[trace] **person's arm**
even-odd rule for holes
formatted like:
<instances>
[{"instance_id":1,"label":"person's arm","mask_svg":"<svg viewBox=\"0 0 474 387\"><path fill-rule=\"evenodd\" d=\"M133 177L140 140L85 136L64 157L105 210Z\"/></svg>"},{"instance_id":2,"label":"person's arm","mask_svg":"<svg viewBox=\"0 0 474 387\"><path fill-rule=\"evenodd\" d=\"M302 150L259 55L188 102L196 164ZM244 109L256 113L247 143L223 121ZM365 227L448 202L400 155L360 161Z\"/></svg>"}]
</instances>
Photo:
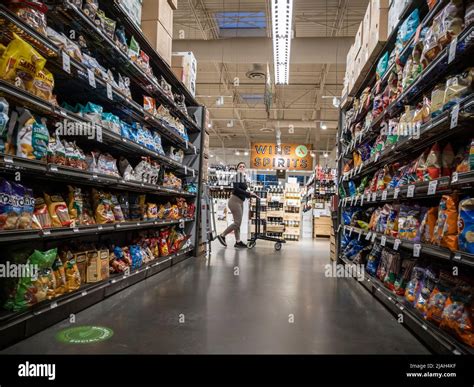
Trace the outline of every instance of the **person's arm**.
<instances>
[{"instance_id":1,"label":"person's arm","mask_svg":"<svg viewBox=\"0 0 474 387\"><path fill-rule=\"evenodd\" d=\"M246 190L243 189L240 184L242 184L239 182L234 182L233 185L234 192L241 194L248 198L252 197L251 196L251 193Z\"/></svg>"}]
</instances>

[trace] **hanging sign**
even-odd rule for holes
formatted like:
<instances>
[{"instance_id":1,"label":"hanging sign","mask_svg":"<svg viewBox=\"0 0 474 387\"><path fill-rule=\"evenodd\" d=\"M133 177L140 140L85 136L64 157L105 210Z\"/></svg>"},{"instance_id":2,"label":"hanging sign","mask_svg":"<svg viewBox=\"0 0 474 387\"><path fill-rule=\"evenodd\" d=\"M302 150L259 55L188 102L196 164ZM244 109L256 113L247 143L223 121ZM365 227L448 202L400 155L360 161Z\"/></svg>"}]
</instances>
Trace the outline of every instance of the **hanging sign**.
<instances>
[{"instance_id":1,"label":"hanging sign","mask_svg":"<svg viewBox=\"0 0 474 387\"><path fill-rule=\"evenodd\" d=\"M311 171L313 170L313 160L310 153L311 145L295 144L282 144L278 147L275 143L251 143L251 169L265 169L288 170Z\"/></svg>"}]
</instances>

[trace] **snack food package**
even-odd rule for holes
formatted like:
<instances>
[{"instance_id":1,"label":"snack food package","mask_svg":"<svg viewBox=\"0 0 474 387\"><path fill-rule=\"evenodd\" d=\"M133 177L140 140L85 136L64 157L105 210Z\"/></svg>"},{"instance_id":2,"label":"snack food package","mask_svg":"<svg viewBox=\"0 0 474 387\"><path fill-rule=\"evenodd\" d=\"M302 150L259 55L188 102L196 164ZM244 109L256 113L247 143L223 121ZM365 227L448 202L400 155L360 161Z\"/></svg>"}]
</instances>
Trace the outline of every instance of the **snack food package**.
<instances>
[{"instance_id":1,"label":"snack food package","mask_svg":"<svg viewBox=\"0 0 474 387\"><path fill-rule=\"evenodd\" d=\"M77 290L80 288L82 280L81 275L78 264L76 260L76 256L68 251L66 256L67 260L65 264L66 281L67 291L69 292Z\"/></svg>"},{"instance_id":2,"label":"snack food package","mask_svg":"<svg viewBox=\"0 0 474 387\"><path fill-rule=\"evenodd\" d=\"M37 73L42 70L46 62L46 60L30 45L13 32L13 39L6 48L0 60L0 78L12 83L17 87L21 88L28 91L32 90L33 82Z\"/></svg>"},{"instance_id":3,"label":"snack food package","mask_svg":"<svg viewBox=\"0 0 474 387\"><path fill-rule=\"evenodd\" d=\"M84 0L83 4L82 9L85 15L94 20L97 12L99 8L99 4L97 0Z\"/></svg>"},{"instance_id":4,"label":"snack food package","mask_svg":"<svg viewBox=\"0 0 474 387\"><path fill-rule=\"evenodd\" d=\"M444 195L443 196L440 202L437 221L434 229L432 243L444 247L446 247L453 251L458 249L458 199L456 195Z\"/></svg>"},{"instance_id":5,"label":"snack food package","mask_svg":"<svg viewBox=\"0 0 474 387\"><path fill-rule=\"evenodd\" d=\"M397 295L402 296L405 294L406 288L411 276L412 271L416 263L416 261L412 259L403 259L400 270L398 276L396 277L393 289Z\"/></svg>"},{"instance_id":6,"label":"snack food package","mask_svg":"<svg viewBox=\"0 0 474 387\"><path fill-rule=\"evenodd\" d=\"M54 292L55 284L55 280L51 268L57 256L57 248L43 252L36 250L31 254L27 261L28 268L37 267L38 273L32 271L30 276L21 277L18 282L17 286L11 297L5 305L6 309L14 311L22 311L33 305L46 299Z\"/></svg>"},{"instance_id":7,"label":"snack food package","mask_svg":"<svg viewBox=\"0 0 474 387\"><path fill-rule=\"evenodd\" d=\"M419 293L415 306L416 310L417 308L423 316L426 314L428 301L433 290L437 282L436 274L433 269L427 268L425 272L425 279Z\"/></svg>"},{"instance_id":8,"label":"snack food package","mask_svg":"<svg viewBox=\"0 0 474 387\"><path fill-rule=\"evenodd\" d=\"M49 214L52 221L52 227L70 227L72 223L68 212L68 208L64 200L60 194L50 195L44 192L44 198L47 205Z\"/></svg>"},{"instance_id":9,"label":"snack food package","mask_svg":"<svg viewBox=\"0 0 474 387\"><path fill-rule=\"evenodd\" d=\"M112 209L114 216L116 222L124 222L125 220L124 214L123 214L121 206L117 196L112 194L113 195L108 195L112 206Z\"/></svg>"},{"instance_id":10,"label":"snack food package","mask_svg":"<svg viewBox=\"0 0 474 387\"><path fill-rule=\"evenodd\" d=\"M0 153L6 153L5 149L6 149L7 138L8 132L8 123L10 118L9 113L9 104L8 102L4 97L0 98Z\"/></svg>"},{"instance_id":11,"label":"snack food package","mask_svg":"<svg viewBox=\"0 0 474 387\"><path fill-rule=\"evenodd\" d=\"M101 224L114 223L115 221L115 217L112 209L112 205L111 201L106 194L102 191L92 188L92 200L94 209L95 219L97 224Z\"/></svg>"},{"instance_id":12,"label":"snack food package","mask_svg":"<svg viewBox=\"0 0 474 387\"><path fill-rule=\"evenodd\" d=\"M371 251L367 257L367 261L366 270L369 274L369 275L374 276L376 275L382 252L382 247L378 244L374 244L374 245Z\"/></svg>"},{"instance_id":13,"label":"snack food package","mask_svg":"<svg viewBox=\"0 0 474 387\"><path fill-rule=\"evenodd\" d=\"M156 113L156 103L154 98L148 96L144 96L143 106L145 111L151 113L149 114L155 115Z\"/></svg>"},{"instance_id":14,"label":"snack food package","mask_svg":"<svg viewBox=\"0 0 474 387\"><path fill-rule=\"evenodd\" d=\"M420 292L424 283L426 270L419 266L415 266L412 271L411 278L406 288L405 293L405 299L409 305L414 305L418 298Z\"/></svg>"},{"instance_id":15,"label":"snack food package","mask_svg":"<svg viewBox=\"0 0 474 387\"><path fill-rule=\"evenodd\" d=\"M442 159L442 167L441 176L451 176L453 164L454 162L454 152L452 147L450 143L449 143L443 148L441 157Z\"/></svg>"},{"instance_id":16,"label":"snack food package","mask_svg":"<svg viewBox=\"0 0 474 387\"><path fill-rule=\"evenodd\" d=\"M425 317L427 320L439 325L442 319L442 315L445 305L450 293L455 286L457 281L448 271L441 270L440 274L439 279L429 298L428 302L426 306L426 313Z\"/></svg>"},{"instance_id":17,"label":"snack food package","mask_svg":"<svg viewBox=\"0 0 474 387\"><path fill-rule=\"evenodd\" d=\"M148 220L153 220L157 219L158 215L158 208L156 203L147 203L147 205L146 216Z\"/></svg>"},{"instance_id":18,"label":"snack food package","mask_svg":"<svg viewBox=\"0 0 474 387\"><path fill-rule=\"evenodd\" d=\"M23 203L18 222L17 227L19 229L30 229L32 225L33 215L35 207L35 201L33 193L31 189L24 187L20 184L12 183L12 188L14 192L17 191L20 193Z\"/></svg>"},{"instance_id":19,"label":"snack food package","mask_svg":"<svg viewBox=\"0 0 474 387\"><path fill-rule=\"evenodd\" d=\"M48 8L46 5L39 1L9 1L8 4L8 8L20 19L41 34L46 35L46 28L47 24L46 19L46 15Z\"/></svg>"},{"instance_id":20,"label":"snack food package","mask_svg":"<svg viewBox=\"0 0 474 387\"><path fill-rule=\"evenodd\" d=\"M466 198L461 200L459 204L459 217L458 222L459 244L459 250L472 254L474 254L474 199L470 198Z\"/></svg>"},{"instance_id":21,"label":"snack food package","mask_svg":"<svg viewBox=\"0 0 474 387\"><path fill-rule=\"evenodd\" d=\"M34 79L32 86L32 90L31 90L33 94L52 103L57 104L56 100L53 94L54 86L54 76L50 71L44 68L37 72Z\"/></svg>"},{"instance_id":22,"label":"snack food package","mask_svg":"<svg viewBox=\"0 0 474 387\"><path fill-rule=\"evenodd\" d=\"M58 256L54 261L52 266L53 274L55 278L55 282L54 297L56 297L65 294L68 290L67 285L66 274L64 266L62 261L61 261Z\"/></svg>"},{"instance_id":23,"label":"snack food package","mask_svg":"<svg viewBox=\"0 0 474 387\"><path fill-rule=\"evenodd\" d=\"M43 117L40 121L36 120L29 110L22 108L17 108L17 111L13 112L11 118L10 125L17 127L16 145L17 147L16 156L36 160L41 160L46 161L49 142L49 133L46 125L46 121Z\"/></svg>"},{"instance_id":24,"label":"snack food package","mask_svg":"<svg viewBox=\"0 0 474 387\"><path fill-rule=\"evenodd\" d=\"M49 214L48 207L43 197L35 197L35 205L33 215L33 228L44 229L52 227L52 222L51 218Z\"/></svg>"},{"instance_id":25,"label":"snack food package","mask_svg":"<svg viewBox=\"0 0 474 387\"><path fill-rule=\"evenodd\" d=\"M440 325L441 328L455 335L466 344L474 348L474 327L473 322L474 304L473 306L474 291L471 285L461 282L452 291L446 301L445 307L442 314L442 319Z\"/></svg>"},{"instance_id":26,"label":"snack food package","mask_svg":"<svg viewBox=\"0 0 474 387\"><path fill-rule=\"evenodd\" d=\"M434 232L438 216L438 207L432 207L427 210L422 219L420 230L421 242L429 243L433 240Z\"/></svg>"},{"instance_id":27,"label":"snack food package","mask_svg":"<svg viewBox=\"0 0 474 387\"><path fill-rule=\"evenodd\" d=\"M162 257L170 255L168 243L168 238L170 233L169 229L164 229L159 231L159 246L160 256Z\"/></svg>"},{"instance_id":28,"label":"snack food package","mask_svg":"<svg viewBox=\"0 0 474 387\"><path fill-rule=\"evenodd\" d=\"M0 176L0 230L11 230L15 229L17 224L18 218L13 210L12 203L12 188L11 184L7 180Z\"/></svg>"}]
</instances>

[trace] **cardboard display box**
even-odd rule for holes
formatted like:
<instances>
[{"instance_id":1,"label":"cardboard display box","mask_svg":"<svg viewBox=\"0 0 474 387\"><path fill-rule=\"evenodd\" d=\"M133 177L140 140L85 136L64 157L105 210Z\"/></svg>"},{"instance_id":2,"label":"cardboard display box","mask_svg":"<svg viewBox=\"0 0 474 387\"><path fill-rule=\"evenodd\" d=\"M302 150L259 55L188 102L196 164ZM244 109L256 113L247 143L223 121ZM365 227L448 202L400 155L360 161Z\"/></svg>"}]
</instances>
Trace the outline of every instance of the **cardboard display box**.
<instances>
[{"instance_id":1,"label":"cardboard display box","mask_svg":"<svg viewBox=\"0 0 474 387\"><path fill-rule=\"evenodd\" d=\"M362 47L364 37L363 36L364 31L363 30L363 23L361 23L355 37L354 50L352 54L353 54L353 57L356 57L359 53Z\"/></svg>"},{"instance_id":2,"label":"cardboard display box","mask_svg":"<svg viewBox=\"0 0 474 387\"><path fill-rule=\"evenodd\" d=\"M168 35L172 36L173 32L173 10L167 0L143 0L142 7L142 21L159 21L168 34Z\"/></svg>"},{"instance_id":3,"label":"cardboard display box","mask_svg":"<svg viewBox=\"0 0 474 387\"><path fill-rule=\"evenodd\" d=\"M329 217L324 217L322 216L318 218L314 218L314 222L313 223L316 227L316 225L320 226L327 225L332 227L332 219Z\"/></svg>"},{"instance_id":4,"label":"cardboard display box","mask_svg":"<svg viewBox=\"0 0 474 387\"><path fill-rule=\"evenodd\" d=\"M177 10L178 8L178 0L168 0L168 2L170 6L173 10Z\"/></svg>"},{"instance_id":5,"label":"cardboard display box","mask_svg":"<svg viewBox=\"0 0 474 387\"><path fill-rule=\"evenodd\" d=\"M297 213L284 213L284 220L287 221L300 221L301 219L301 214Z\"/></svg>"},{"instance_id":6,"label":"cardboard display box","mask_svg":"<svg viewBox=\"0 0 474 387\"><path fill-rule=\"evenodd\" d=\"M168 34L166 30L163 26L158 20L146 21L142 21L142 30L152 46L169 66L171 64L172 48L172 37Z\"/></svg>"},{"instance_id":7,"label":"cardboard display box","mask_svg":"<svg viewBox=\"0 0 474 387\"><path fill-rule=\"evenodd\" d=\"M369 33L369 37L366 48L367 61L371 63L378 57L382 49L388 38L388 19L389 7L388 0L372 0L370 4L371 10L371 16Z\"/></svg>"},{"instance_id":8,"label":"cardboard display box","mask_svg":"<svg viewBox=\"0 0 474 387\"><path fill-rule=\"evenodd\" d=\"M324 225L318 226L320 225L315 225L313 230L313 234L316 238L316 236L321 236L330 237L330 234L331 226Z\"/></svg>"},{"instance_id":9,"label":"cardboard display box","mask_svg":"<svg viewBox=\"0 0 474 387\"><path fill-rule=\"evenodd\" d=\"M193 53L191 52L172 52L172 59L171 63L172 69L176 77L183 83L193 96L195 95L196 89L197 66L197 62Z\"/></svg>"}]
</instances>

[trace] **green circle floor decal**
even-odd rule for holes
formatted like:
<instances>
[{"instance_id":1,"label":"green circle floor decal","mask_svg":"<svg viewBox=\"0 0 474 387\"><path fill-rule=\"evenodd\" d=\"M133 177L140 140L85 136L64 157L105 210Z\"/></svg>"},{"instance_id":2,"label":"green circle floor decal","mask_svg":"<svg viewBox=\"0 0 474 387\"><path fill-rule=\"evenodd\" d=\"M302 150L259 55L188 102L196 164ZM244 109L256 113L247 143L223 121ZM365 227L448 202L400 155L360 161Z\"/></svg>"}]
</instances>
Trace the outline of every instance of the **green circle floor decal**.
<instances>
[{"instance_id":1,"label":"green circle floor decal","mask_svg":"<svg viewBox=\"0 0 474 387\"><path fill-rule=\"evenodd\" d=\"M69 344L87 344L100 342L108 339L113 336L113 331L109 328L97 326L79 326L77 327L69 328L61 331L56 335L58 341Z\"/></svg>"}]
</instances>

